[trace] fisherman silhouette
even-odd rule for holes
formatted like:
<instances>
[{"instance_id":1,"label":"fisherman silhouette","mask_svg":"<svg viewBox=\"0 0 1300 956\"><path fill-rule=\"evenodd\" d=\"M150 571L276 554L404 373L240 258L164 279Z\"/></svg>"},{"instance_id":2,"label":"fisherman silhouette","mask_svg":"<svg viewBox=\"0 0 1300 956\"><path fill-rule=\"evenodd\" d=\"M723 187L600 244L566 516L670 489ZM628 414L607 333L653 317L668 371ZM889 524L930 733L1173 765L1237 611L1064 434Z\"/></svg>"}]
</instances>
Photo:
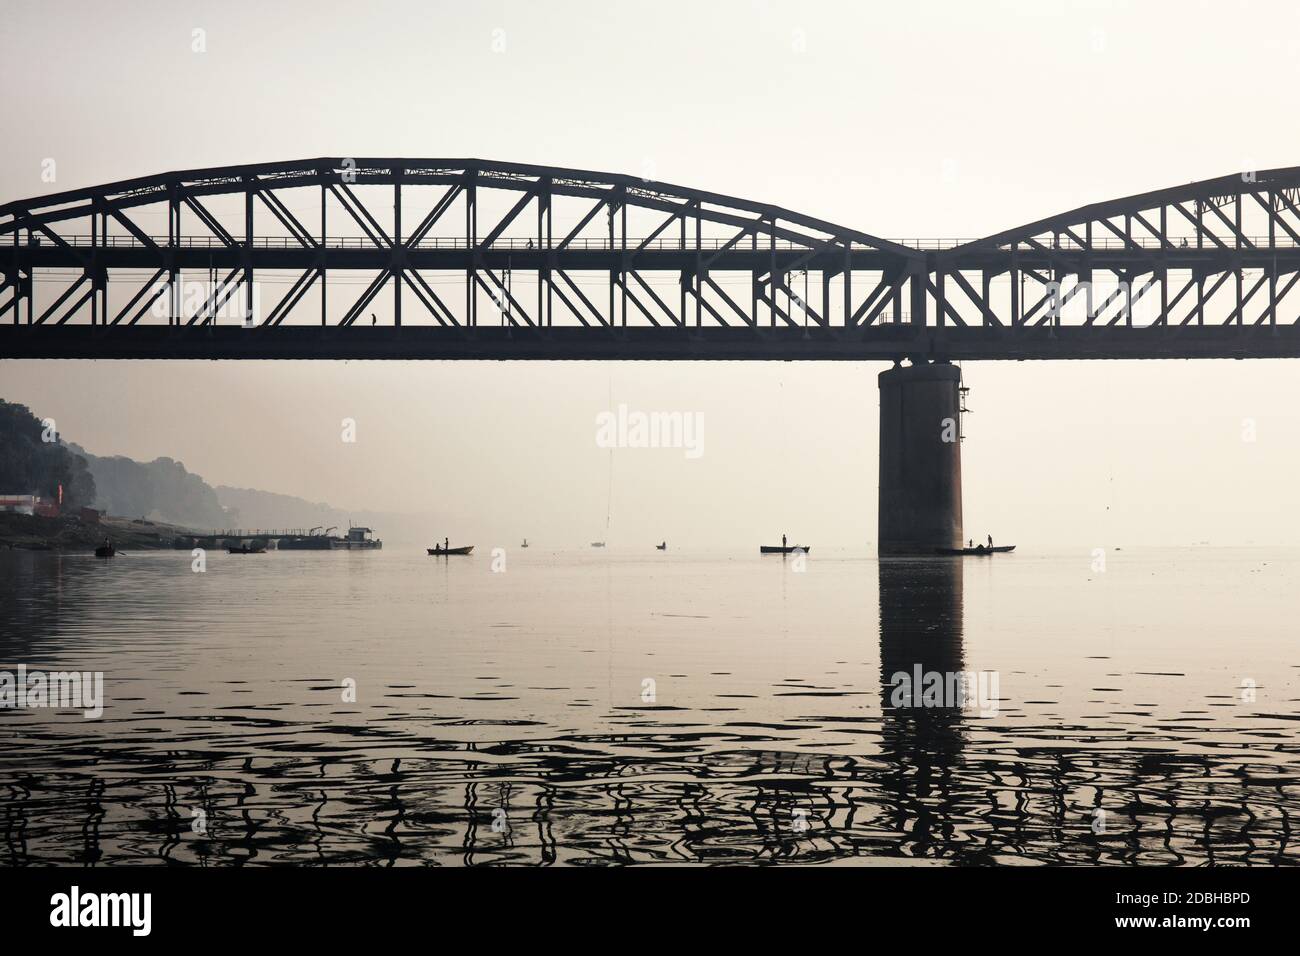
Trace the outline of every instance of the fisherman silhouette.
<instances>
[{"instance_id":1,"label":"fisherman silhouette","mask_svg":"<svg viewBox=\"0 0 1300 956\"><path fill-rule=\"evenodd\" d=\"M987 539L989 548L992 548L993 544L993 542L990 534Z\"/></svg>"},{"instance_id":2,"label":"fisherman silhouette","mask_svg":"<svg viewBox=\"0 0 1300 956\"><path fill-rule=\"evenodd\" d=\"M785 548L786 546L787 539L785 534L783 532L782 541L782 547Z\"/></svg>"}]
</instances>

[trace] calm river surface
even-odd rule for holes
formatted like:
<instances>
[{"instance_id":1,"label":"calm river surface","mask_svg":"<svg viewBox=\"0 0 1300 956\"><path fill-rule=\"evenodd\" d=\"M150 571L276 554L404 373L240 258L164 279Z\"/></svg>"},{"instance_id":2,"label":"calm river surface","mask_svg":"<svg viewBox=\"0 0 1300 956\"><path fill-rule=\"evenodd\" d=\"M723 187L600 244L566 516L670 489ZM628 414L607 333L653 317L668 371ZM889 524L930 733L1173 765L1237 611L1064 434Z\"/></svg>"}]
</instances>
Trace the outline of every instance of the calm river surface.
<instances>
[{"instance_id":1,"label":"calm river surface","mask_svg":"<svg viewBox=\"0 0 1300 956\"><path fill-rule=\"evenodd\" d=\"M435 559L413 551L208 553L205 573L192 572L190 552L133 552L105 562L91 556L0 552L0 669L103 671L105 703L99 720L65 709L0 709L0 864L139 863L409 865L707 863L1043 864L1274 864L1300 861L1291 823L1300 813L1300 550L1130 549L1109 553L1100 572L1088 550L1003 557L880 562L862 551L813 553L804 561L744 553L509 550L499 574L487 547L468 558ZM892 675L992 671L976 706L946 697L899 699Z\"/></svg>"}]
</instances>

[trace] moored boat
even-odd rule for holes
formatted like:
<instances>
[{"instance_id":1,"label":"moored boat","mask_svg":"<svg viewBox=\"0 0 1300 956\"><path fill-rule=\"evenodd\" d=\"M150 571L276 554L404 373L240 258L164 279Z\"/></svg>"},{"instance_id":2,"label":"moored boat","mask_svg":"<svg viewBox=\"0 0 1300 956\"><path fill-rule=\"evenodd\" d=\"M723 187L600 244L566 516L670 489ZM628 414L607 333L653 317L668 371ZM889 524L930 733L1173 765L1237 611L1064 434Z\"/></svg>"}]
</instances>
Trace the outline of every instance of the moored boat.
<instances>
[{"instance_id":1,"label":"moored boat","mask_svg":"<svg viewBox=\"0 0 1300 956\"><path fill-rule=\"evenodd\" d=\"M322 526L317 526L310 529L304 534L298 534L280 538L277 546L278 550L332 550L331 542L336 539L330 534L338 529L333 526L327 528Z\"/></svg>"},{"instance_id":2,"label":"moored boat","mask_svg":"<svg viewBox=\"0 0 1300 956\"><path fill-rule=\"evenodd\" d=\"M382 540L366 537L374 533L372 529L366 527L350 526L346 538L330 538L330 550L354 550L377 549L382 548Z\"/></svg>"}]
</instances>

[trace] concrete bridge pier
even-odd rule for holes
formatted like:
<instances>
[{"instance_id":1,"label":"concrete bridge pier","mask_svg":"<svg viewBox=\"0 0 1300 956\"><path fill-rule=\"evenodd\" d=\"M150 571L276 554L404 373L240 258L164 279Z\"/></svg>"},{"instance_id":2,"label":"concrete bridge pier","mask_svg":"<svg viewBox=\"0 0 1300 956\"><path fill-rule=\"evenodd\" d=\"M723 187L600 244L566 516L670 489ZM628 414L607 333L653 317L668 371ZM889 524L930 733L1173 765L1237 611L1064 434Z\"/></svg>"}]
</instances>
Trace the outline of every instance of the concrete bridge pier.
<instances>
[{"instance_id":1,"label":"concrete bridge pier","mask_svg":"<svg viewBox=\"0 0 1300 956\"><path fill-rule=\"evenodd\" d=\"M879 374L880 406L878 546L879 556L933 555L936 548L956 548L964 546L963 534L960 437L960 370L948 362L896 366Z\"/></svg>"}]
</instances>

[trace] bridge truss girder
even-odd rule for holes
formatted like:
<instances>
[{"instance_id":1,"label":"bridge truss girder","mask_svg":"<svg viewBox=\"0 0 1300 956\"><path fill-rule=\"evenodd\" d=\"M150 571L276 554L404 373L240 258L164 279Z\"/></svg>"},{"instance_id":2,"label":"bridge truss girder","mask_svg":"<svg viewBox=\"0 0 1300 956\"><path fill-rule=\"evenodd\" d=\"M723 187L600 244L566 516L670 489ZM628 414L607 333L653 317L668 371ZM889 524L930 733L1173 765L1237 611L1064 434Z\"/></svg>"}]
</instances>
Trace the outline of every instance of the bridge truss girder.
<instances>
[{"instance_id":1,"label":"bridge truss girder","mask_svg":"<svg viewBox=\"0 0 1300 956\"><path fill-rule=\"evenodd\" d=\"M390 295L383 323L396 329L428 326L430 334L406 337L424 356L526 352L511 333L547 335L552 346L532 350L557 359L556 341L580 357L628 352L583 342L566 330L606 330L646 344L675 331L694 337L694 357L861 357L865 356L1036 357L1179 354L1292 354L1290 330L1269 349L1255 337L1232 339L1231 329L1292 330L1300 308L1300 169L1282 169L1231 176L1092 205L982 239L930 250L904 245L771 205L626 176L478 160L331 159L177 172L0 205L0 333L10 355L63 354L81 328L130 333L143 352L157 349L145 327L213 330L231 321L265 337L264 353L280 354L268 338L305 326L360 331L364 316ZM1194 347L1186 337L1159 339L1161 330L1221 328ZM269 275L284 291L258 310L257 283ZM186 276L208 273L198 297L185 297ZM141 225L146 214L166 219L165 236ZM95 333L103 354L130 352ZM678 344L632 350L675 357ZM783 343L755 349L737 336ZM37 282L49 279L62 287L38 295ZM203 346L176 347L177 354L199 354ZM505 328L507 347L488 328Z\"/></svg>"}]
</instances>

